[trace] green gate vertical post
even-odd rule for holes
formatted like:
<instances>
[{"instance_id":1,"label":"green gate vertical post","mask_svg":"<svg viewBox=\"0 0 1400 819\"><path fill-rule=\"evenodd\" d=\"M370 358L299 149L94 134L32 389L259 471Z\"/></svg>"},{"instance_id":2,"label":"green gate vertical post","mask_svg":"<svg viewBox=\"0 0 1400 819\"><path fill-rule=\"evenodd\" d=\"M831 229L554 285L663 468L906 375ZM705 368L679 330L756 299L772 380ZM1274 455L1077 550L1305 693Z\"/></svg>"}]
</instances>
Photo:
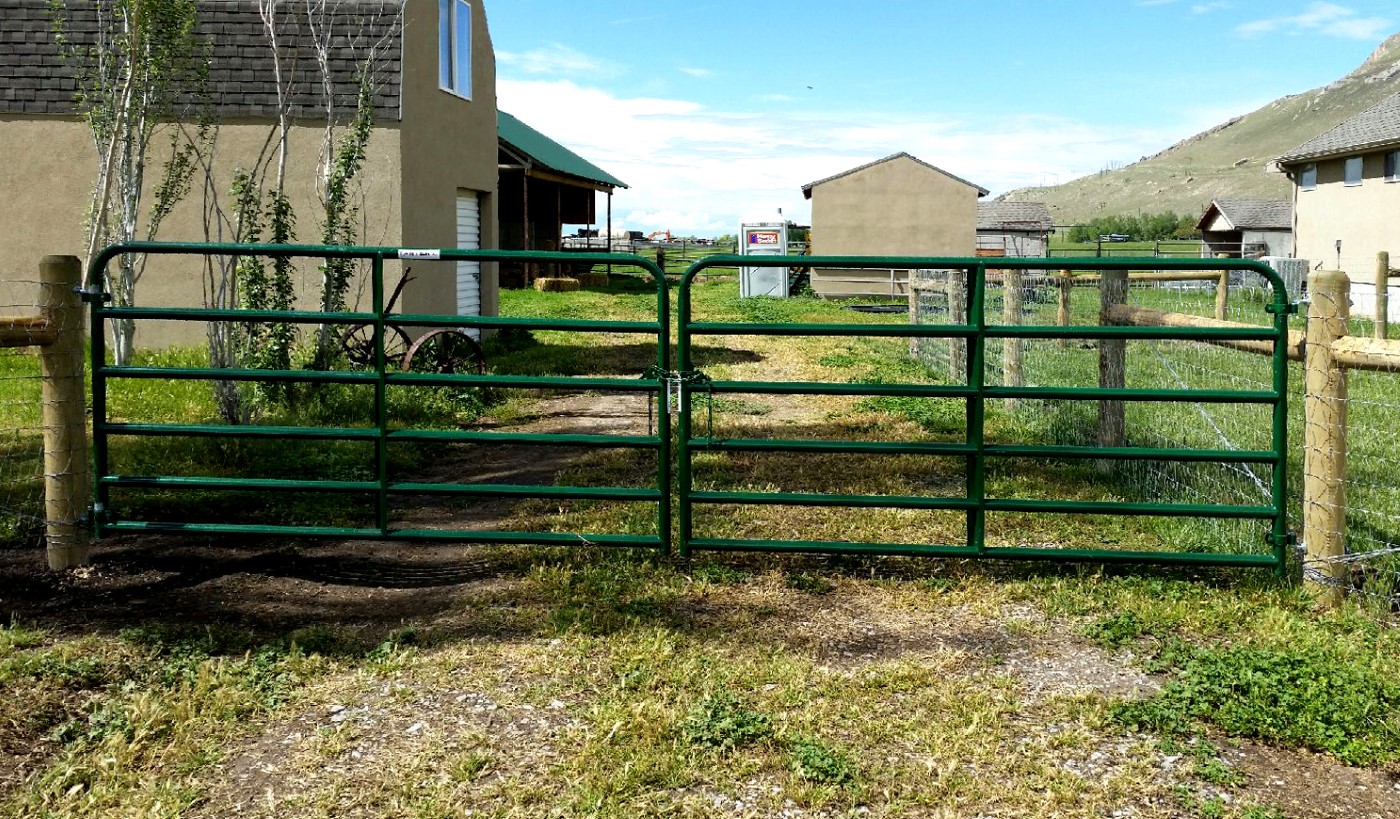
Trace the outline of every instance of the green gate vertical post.
<instances>
[{"instance_id":1,"label":"green gate vertical post","mask_svg":"<svg viewBox=\"0 0 1400 819\"><path fill-rule=\"evenodd\" d=\"M670 556L673 550L672 509L673 494L671 476L671 397L666 376L670 371L670 330L669 287L665 276L658 270L650 271L655 278L657 289L657 366L659 373L656 385L658 414L657 419L657 480L660 497L658 501L657 528L663 555ZM688 418L688 412L681 415Z\"/></svg>"},{"instance_id":2,"label":"green gate vertical post","mask_svg":"<svg viewBox=\"0 0 1400 819\"><path fill-rule=\"evenodd\" d=\"M1286 576L1288 569L1288 552L1295 540L1288 527L1287 504L1288 421L1289 333L1289 317L1299 309L1290 300L1282 278L1272 282L1272 301L1267 308L1272 314L1275 334L1272 363L1273 388L1277 398L1273 406L1272 424L1273 454L1273 471L1271 487L1271 501L1276 509L1270 534L1270 541L1274 547L1275 573L1280 579Z\"/></svg>"},{"instance_id":3,"label":"green gate vertical post","mask_svg":"<svg viewBox=\"0 0 1400 819\"><path fill-rule=\"evenodd\" d=\"M691 500L693 485L692 462L690 441L693 435L692 412L692 391L687 378L679 378L679 415L677 421L678 443L677 493L679 497L678 520L678 555L688 559L691 555L691 542L693 538L693 510ZM677 323L676 366L679 373L690 373L694 367L688 329L692 319L690 286L694 273L705 262L701 261L694 264L683 274L678 292L677 309ZM670 392L663 382L662 393Z\"/></svg>"},{"instance_id":4,"label":"green gate vertical post","mask_svg":"<svg viewBox=\"0 0 1400 819\"><path fill-rule=\"evenodd\" d=\"M379 486L376 504L376 521L381 537L389 534L389 417L387 397L387 359L384 342L386 335L384 272L384 255L377 252L372 259L371 266L372 310L374 314L373 331L375 350L375 418L378 435L375 445L377 479Z\"/></svg>"},{"instance_id":5,"label":"green gate vertical post","mask_svg":"<svg viewBox=\"0 0 1400 819\"><path fill-rule=\"evenodd\" d=\"M985 552L986 519L985 400L984 394L986 386L985 346L987 331L985 303L986 291L986 269L984 265L977 265L968 271L969 289L967 323L976 334L964 343L968 345L967 366L967 384L974 391L967 400L967 440L973 449L969 457L967 485L969 499L973 505L967 513L967 545L981 554Z\"/></svg>"}]
</instances>

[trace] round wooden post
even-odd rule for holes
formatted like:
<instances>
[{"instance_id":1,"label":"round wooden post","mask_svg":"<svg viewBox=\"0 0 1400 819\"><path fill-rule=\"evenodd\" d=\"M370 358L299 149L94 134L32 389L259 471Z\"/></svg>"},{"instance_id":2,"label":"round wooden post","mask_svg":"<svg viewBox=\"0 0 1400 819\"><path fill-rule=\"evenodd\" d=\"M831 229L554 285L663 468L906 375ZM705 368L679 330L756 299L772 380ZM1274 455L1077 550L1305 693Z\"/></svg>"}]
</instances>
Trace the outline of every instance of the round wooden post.
<instances>
[{"instance_id":1,"label":"round wooden post","mask_svg":"<svg viewBox=\"0 0 1400 819\"><path fill-rule=\"evenodd\" d=\"M1316 271L1309 278L1310 301L1307 326L1306 361L1304 498L1303 508L1306 561L1323 561L1315 567L1322 578L1308 581L1309 590L1322 606L1339 606L1344 596L1347 577L1346 566L1334 560L1344 555L1346 539L1345 500L1348 373L1334 358L1333 343L1346 335L1349 312L1349 280L1343 271Z\"/></svg>"},{"instance_id":2,"label":"round wooden post","mask_svg":"<svg viewBox=\"0 0 1400 819\"><path fill-rule=\"evenodd\" d=\"M1099 384L1100 388L1119 389L1126 387L1126 341L1122 339L1101 339L1099 345ZM1122 447L1126 445L1125 403L1120 400L1099 400L1099 445L1103 447ZM1112 310L1114 306L1125 304L1127 297L1128 273L1124 270L1104 270L1101 279L1101 307L1099 323L1103 326L1113 325ZM1105 473L1112 471L1115 461L1101 460L1096 463L1099 471Z\"/></svg>"},{"instance_id":3,"label":"round wooden post","mask_svg":"<svg viewBox=\"0 0 1400 819\"><path fill-rule=\"evenodd\" d=\"M1228 304L1229 282L1230 275L1229 271L1221 271L1218 281L1217 287L1215 307L1215 319L1222 321L1226 320L1228 316Z\"/></svg>"},{"instance_id":4,"label":"round wooden post","mask_svg":"<svg viewBox=\"0 0 1400 819\"><path fill-rule=\"evenodd\" d=\"M1067 270L1062 270L1059 275L1057 322L1059 326L1066 327L1071 324L1071 300L1073 283L1071 272ZM1057 347L1062 350L1067 348L1069 340L1062 338L1057 341Z\"/></svg>"},{"instance_id":5,"label":"round wooden post","mask_svg":"<svg viewBox=\"0 0 1400 819\"><path fill-rule=\"evenodd\" d=\"M64 569L82 565L89 560L89 535L84 521L89 499L89 474L84 385L84 313L81 299L73 290L82 284L82 264L76 256L45 256L40 263L41 315L55 332L55 341L41 348L43 434L47 529L46 534L48 563L51 569Z\"/></svg>"},{"instance_id":6,"label":"round wooden post","mask_svg":"<svg viewBox=\"0 0 1400 819\"><path fill-rule=\"evenodd\" d=\"M1023 305L1023 275L1021 269L1003 270L1003 323L1008 326L1021 325ZM1024 342L1021 338L1003 340L1003 385L1010 387L1024 386L1023 363ZM1006 402L1007 409L1014 409L1017 403L1014 398Z\"/></svg>"},{"instance_id":7,"label":"round wooden post","mask_svg":"<svg viewBox=\"0 0 1400 819\"><path fill-rule=\"evenodd\" d=\"M1382 251L1378 253L1375 281L1376 296L1373 334L1376 339L1386 339L1388 334L1388 281L1390 274L1390 260L1388 251Z\"/></svg>"},{"instance_id":8,"label":"round wooden post","mask_svg":"<svg viewBox=\"0 0 1400 819\"><path fill-rule=\"evenodd\" d=\"M964 324L968 323L967 308L967 271L960 269L949 270L947 282L947 293L949 309L948 324ZM948 342L949 346L949 378L954 383L964 383L967 376L967 339L949 338Z\"/></svg>"}]
</instances>

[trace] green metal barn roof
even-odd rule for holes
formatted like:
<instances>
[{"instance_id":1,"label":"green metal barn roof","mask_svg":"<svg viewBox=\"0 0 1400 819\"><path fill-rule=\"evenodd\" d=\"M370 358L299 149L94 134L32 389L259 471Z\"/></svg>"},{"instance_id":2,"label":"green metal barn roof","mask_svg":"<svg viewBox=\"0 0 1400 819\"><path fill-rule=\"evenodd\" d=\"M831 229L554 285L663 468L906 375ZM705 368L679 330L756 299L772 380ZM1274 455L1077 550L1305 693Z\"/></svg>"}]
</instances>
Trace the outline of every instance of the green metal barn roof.
<instances>
[{"instance_id":1,"label":"green metal barn roof","mask_svg":"<svg viewBox=\"0 0 1400 819\"><path fill-rule=\"evenodd\" d=\"M551 171L576 177L603 186L617 188L628 188L629 186L572 151L504 111L498 111L498 136L500 141L517 152L526 155L535 163Z\"/></svg>"}]
</instances>

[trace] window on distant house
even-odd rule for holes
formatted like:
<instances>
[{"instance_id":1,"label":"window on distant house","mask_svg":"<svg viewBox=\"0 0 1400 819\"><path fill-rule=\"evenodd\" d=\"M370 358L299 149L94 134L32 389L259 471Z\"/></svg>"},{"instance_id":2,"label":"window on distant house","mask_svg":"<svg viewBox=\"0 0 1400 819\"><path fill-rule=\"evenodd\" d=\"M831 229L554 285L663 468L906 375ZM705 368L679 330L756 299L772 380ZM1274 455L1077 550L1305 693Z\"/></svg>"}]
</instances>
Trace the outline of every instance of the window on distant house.
<instances>
[{"instance_id":1,"label":"window on distant house","mask_svg":"<svg viewBox=\"0 0 1400 819\"><path fill-rule=\"evenodd\" d=\"M1384 168L1385 180L1388 182L1400 182L1400 150L1387 152L1384 156Z\"/></svg>"},{"instance_id":2,"label":"window on distant house","mask_svg":"<svg viewBox=\"0 0 1400 819\"><path fill-rule=\"evenodd\" d=\"M439 0L440 19L439 24L439 43L440 49L439 62L440 88L471 100L471 6L464 0Z\"/></svg>"},{"instance_id":3,"label":"window on distant house","mask_svg":"<svg viewBox=\"0 0 1400 819\"><path fill-rule=\"evenodd\" d=\"M1346 158L1344 172L1344 186L1359 186L1362 184L1363 164L1363 158L1359 156L1355 156Z\"/></svg>"},{"instance_id":4,"label":"window on distant house","mask_svg":"<svg viewBox=\"0 0 1400 819\"><path fill-rule=\"evenodd\" d=\"M1314 190L1317 185L1317 167L1315 163L1309 163L1302 166L1299 176L1298 185L1301 190L1308 191Z\"/></svg>"}]
</instances>

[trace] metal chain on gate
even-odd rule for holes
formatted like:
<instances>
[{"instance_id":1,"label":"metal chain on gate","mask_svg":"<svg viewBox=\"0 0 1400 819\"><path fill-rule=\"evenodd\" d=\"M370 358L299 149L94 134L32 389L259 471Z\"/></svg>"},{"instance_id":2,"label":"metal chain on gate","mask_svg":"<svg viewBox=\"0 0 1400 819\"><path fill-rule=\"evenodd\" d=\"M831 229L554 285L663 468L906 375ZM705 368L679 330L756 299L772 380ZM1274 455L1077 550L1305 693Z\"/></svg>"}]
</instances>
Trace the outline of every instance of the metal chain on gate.
<instances>
[{"instance_id":1,"label":"metal chain on gate","mask_svg":"<svg viewBox=\"0 0 1400 819\"><path fill-rule=\"evenodd\" d=\"M680 411L682 386L689 386L693 394L698 389L705 395L707 407L707 438L712 438L714 429L713 382L702 370L666 371L656 365L651 365L638 377L642 380L656 380L664 385L671 398L668 402L669 412L677 415ZM648 435L655 434L655 411L654 406L655 396L648 392L647 399Z\"/></svg>"}]
</instances>

